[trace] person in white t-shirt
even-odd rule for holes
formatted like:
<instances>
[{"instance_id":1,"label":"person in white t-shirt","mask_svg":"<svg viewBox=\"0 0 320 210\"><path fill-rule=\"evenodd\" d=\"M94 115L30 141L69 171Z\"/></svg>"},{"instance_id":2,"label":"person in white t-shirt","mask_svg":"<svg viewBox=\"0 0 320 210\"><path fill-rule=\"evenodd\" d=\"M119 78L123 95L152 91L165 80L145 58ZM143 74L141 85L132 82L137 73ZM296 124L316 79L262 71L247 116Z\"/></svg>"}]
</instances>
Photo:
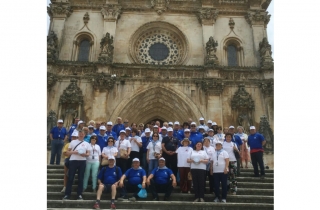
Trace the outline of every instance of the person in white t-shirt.
<instances>
[{"instance_id":1,"label":"person in white t-shirt","mask_svg":"<svg viewBox=\"0 0 320 210\"><path fill-rule=\"evenodd\" d=\"M188 145L191 143L188 138L184 138L180 143L183 145L176 150L178 162L177 165L179 170L180 178L180 188L182 193L189 193L190 195L191 185L191 180L188 180L188 175L190 172L190 163L187 162L187 160L190 156L193 149Z\"/></svg>"},{"instance_id":2,"label":"person in white t-shirt","mask_svg":"<svg viewBox=\"0 0 320 210\"><path fill-rule=\"evenodd\" d=\"M215 150L215 144L214 147L210 145L210 139L207 137L205 137L203 141L203 147L209 157L209 162L208 162L206 167L206 171L205 180L207 176L209 180L209 189L210 193L213 193L214 191L214 184L213 175L210 174L210 162L211 157Z\"/></svg>"},{"instance_id":3,"label":"person in white t-shirt","mask_svg":"<svg viewBox=\"0 0 320 210\"><path fill-rule=\"evenodd\" d=\"M89 155L87 158L86 167L84 177L84 182L83 186L84 190L82 191L85 191L87 187L90 174L90 170L91 171L92 183L92 190L95 194L96 192L97 180L97 176L99 167L101 160L101 151L100 146L96 144L97 140L97 136L95 135L96 136L91 136L89 142L90 143L89 150Z\"/></svg>"},{"instance_id":4,"label":"person in white t-shirt","mask_svg":"<svg viewBox=\"0 0 320 210\"><path fill-rule=\"evenodd\" d=\"M131 144L129 140L125 139L126 138L126 134L125 130L121 130L120 133L119 140L116 141L115 146L118 150L118 153L116 159L116 165L121 168L122 173L125 173L127 169L127 163L131 149Z\"/></svg>"},{"instance_id":5,"label":"person in white t-shirt","mask_svg":"<svg viewBox=\"0 0 320 210\"><path fill-rule=\"evenodd\" d=\"M135 128L133 128L131 132L131 138L129 139L131 144L131 150L130 157L128 161L129 166L131 166L133 158L139 158L139 153L140 149L142 146L142 141L140 137L138 135L138 130ZM130 168L132 167L127 167Z\"/></svg>"},{"instance_id":6,"label":"person in white t-shirt","mask_svg":"<svg viewBox=\"0 0 320 210\"><path fill-rule=\"evenodd\" d=\"M235 195L236 195L237 189L237 160L234 154L234 150L237 150L238 152L238 149L235 143L231 141L233 136L233 134L231 133L226 133L225 136L226 139L225 140L223 143L223 149L228 153L229 157L229 172L228 176L229 184L228 188L230 188L232 194Z\"/></svg>"},{"instance_id":7,"label":"person in white t-shirt","mask_svg":"<svg viewBox=\"0 0 320 210\"><path fill-rule=\"evenodd\" d=\"M86 159L89 155L89 143L85 142L84 139L85 134L82 130L78 130L78 139L70 142L66 155L71 155L69 159L69 165L68 180L63 200L69 200L71 194L72 186L76 172L78 171L78 185L77 196L78 194L77 200L83 200L82 194L83 192L83 181L86 164Z\"/></svg>"},{"instance_id":8,"label":"person in white t-shirt","mask_svg":"<svg viewBox=\"0 0 320 210\"><path fill-rule=\"evenodd\" d=\"M158 160L161 156L162 158L162 147L161 142L159 139L159 134L155 132L155 133L152 134L152 141L149 142L147 148L147 155L146 155L148 166L148 175L150 175L153 169L158 167Z\"/></svg>"},{"instance_id":9,"label":"person in white t-shirt","mask_svg":"<svg viewBox=\"0 0 320 210\"><path fill-rule=\"evenodd\" d=\"M222 144L219 140L216 143L216 150L211 156L211 160L210 173L213 175L214 179L214 187L215 197L214 202L219 202L220 188L220 184L221 182L222 191L221 202L226 203L227 191L227 183L229 168L228 169L229 163L229 157L228 153L224 150L222 148Z\"/></svg>"},{"instance_id":10,"label":"person in white t-shirt","mask_svg":"<svg viewBox=\"0 0 320 210\"><path fill-rule=\"evenodd\" d=\"M107 146L103 148L102 153L102 158L103 158L107 159L112 156L115 157L117 156L118 152L118 151L117 147L114 146L115 142L115 140L113 136L109 136L107 140Z\"/></svg>"},{"instance_id":11,"label":"person in white t-shirt","mask_svg":"<svg viewBox=\"0 0 320 210\"><path fill-rule=\"evenodd\" d=\"M206 202L204 201L205 187L205 182L206 166L207 162L208 164L209 158L207 154L203 149L203 143L201 142L197 142L190 156L187 160L188 163L191 163L191 171L193 184L193 188L195 193L195 198L194 202Z\"/></svg>"},{"instance_id":12,"label":"person in white t-shirt","mask_svg":"<svg viewBox=\"0 0 320 210\"><path fill-rule=\"evenodd\" d=\"M222 132L222 128L223 127L219 126L218 125L217 130L218 133L214 135L215 141L214 139L214 143L216 143L218 141L222 143L224 142L225 136L226 135Z\"/></svg>"},{"instance_id":13,"label":"person in white t-shirt","mask_svg":"<svg viewBox=\"0 0 320 210\"><path fill-rule=\"evenodd\" d=\"M210 146L215 147L215 140L214 133L213 129L209 128L208 131L208 136L205 138L209 138L210 144Z\"/></svg>"}]
</instances>

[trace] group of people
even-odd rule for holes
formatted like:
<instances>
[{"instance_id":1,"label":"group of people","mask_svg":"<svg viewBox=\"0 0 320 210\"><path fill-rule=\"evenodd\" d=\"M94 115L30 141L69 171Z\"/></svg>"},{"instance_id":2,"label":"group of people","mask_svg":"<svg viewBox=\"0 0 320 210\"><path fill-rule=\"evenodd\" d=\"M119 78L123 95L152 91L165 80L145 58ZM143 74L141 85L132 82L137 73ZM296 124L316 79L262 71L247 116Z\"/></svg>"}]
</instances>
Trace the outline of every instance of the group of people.
<instances>
[{"instance_id":1,"label":"group of people","mask_svg":"<svg viewBox=\"0 0 320 210\"><path fill-rule=\"evenodd\" d=\"M90 121L86 128L83 121L77 118L68 131L63 126L63 120L58 120L57 126L53 128L50 134L52 145L50 164L60 164L60 159L64 142L63 154L65 158L64 171L65 169L64 186L61 192L66 194L63 199L69 199L72 185L76 171L78 170L78 200L82 200L82 192L86 190L90 174L92 178L92 190L97 193L97 199L93 208L99 208L102 192L111 192L111 208L115 208L114 202L117 188L120 188L120 196L118 200L128 199L127 192L132 192L133 196L128 200L135 201L140 198L138 194L141 189L146 189L153 194L153 200L159 200L158 192L165 193L164 201L169 200L173 188L179 185L182 193L190 193L192 184L195 197L194 202L204 202L205 187L207 176L209 181L209 191L215 195L214 202L226 202L227 191L236 196L237 188L237 175L239 175L243 160L247 169L250 156L254 170L254 176L264 178L263 149L265 142L263 135L257 133L254 126L250 126L250 135L245 134L241 126L236 127L239 133L235 133L235 126L223 128L210 120L205 125L203 116L199 120L199 126L190 119L182 125L178 122L165 122L161 128L159 122L152 122L147 125L132 123L130 128L126 119L123 124L119 116L115 125L111 122L104 123ZM220 197L220 183L223 191ZM260 168L259 176L258 163Z\"/></svg>"}]
</instances>

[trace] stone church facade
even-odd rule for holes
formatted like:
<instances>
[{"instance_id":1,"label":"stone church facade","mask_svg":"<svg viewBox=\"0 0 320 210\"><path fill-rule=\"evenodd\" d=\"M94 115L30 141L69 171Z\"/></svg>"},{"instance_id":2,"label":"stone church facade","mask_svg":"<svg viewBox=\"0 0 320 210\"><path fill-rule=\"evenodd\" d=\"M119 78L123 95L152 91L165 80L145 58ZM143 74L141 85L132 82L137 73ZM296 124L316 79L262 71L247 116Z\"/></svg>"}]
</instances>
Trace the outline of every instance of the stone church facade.
<instances>
[{"instance_id":1,"label":"stone church facade","mask_svg":"<svg viewBox=\"0 0 320 210\"><path fill-rule=\"evenodd\" d=\"M211 119L224 127L231 125L242 125L248 130L249 125L254 125L270 139L266 148L273 152L273 136L272 132L274 124L273 91L274 72L271 47L268 42L266 30L270 17L266 10L272 0L58 0L52 0L48 10L50 21L49 34L47 38L47 99L48 121L55 123L55 119L64 119L68 125L76 115L83 120L115 121L118 116L135 123L146 123L158 118L162 121L176 121L183 122L190 118L197 122L202 115L207 120Z\"/></svg>"}]
</instances>

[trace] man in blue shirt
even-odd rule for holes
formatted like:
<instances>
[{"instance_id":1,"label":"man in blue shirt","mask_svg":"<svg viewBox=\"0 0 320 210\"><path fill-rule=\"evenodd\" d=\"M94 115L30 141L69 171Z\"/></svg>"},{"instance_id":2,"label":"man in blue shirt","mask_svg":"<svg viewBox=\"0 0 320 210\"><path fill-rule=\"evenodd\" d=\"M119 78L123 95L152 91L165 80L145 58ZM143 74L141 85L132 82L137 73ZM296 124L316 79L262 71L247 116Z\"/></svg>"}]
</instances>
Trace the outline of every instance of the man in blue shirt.
<instances>
[{"instance_id":1,"label":"man in blue shirt","mask_svg":"<svg viewBox=\"0 0 320 210\"><path fill-rule=\"evenodd\" d=\"M250 134L248 137L248 146L250 146L250 152L252 164L254 168L254 177L259 177L258 163L261 171L261 175L260 178L263 179L264 179L265 175L263 157L263 147L266 143L266 141L264 138L264 136L259 133L256 132L256 130L255 126L250 126Z\"/></svg>"},{"instance_id":2,"label":"man in blue shirt","mask_svg":"<svg viewBox=\"0 0 320 210\"><path fill-rule=\"evenodd\" d=\"M141 159L141 164L142 168L146 171L148 171L148 164L146 160L146 155L147 151L146 147L147 147L151 139L150 140L151 135L150 137L151 132L149 128L146 128L144 134L146 135L142 137L141 136L142 143L142 147L140 147L139 155L140 161Z\"/></svg>"},{"instance_id":3,"label":"man in blue shirt","mask_svg":"<svg viewBox=\"0 0 320 210\"><path fill-rule=\"evenodd\" d=\"M229 126L228 132L232 133L233 136L232 141L232 142L236 143L237 146L239 151L240 151L240 155L241 157L241 152L242 146L244 146L241 139L238 135L234 135L235 133L235 127L231 125L232 126ZM237 174L239 177L240 173L240 166L241 158L237 158Z\"/></svg>"},{"instance_id":4,"label":"man in blue shirt","mask_svg":"<svg viewBox=\"0 0 320 210\"><path fill-rule=\"evenodd\" d=\"M95 124L95 127L93 132L97 135L100 133L100 128L101 124L98 120Z\"/></svg>"},{"instance_id":5,"label":"man in blue shirt","mask_svg":"<svg viewBox=\"0 0 320 210\"><path fill-rule=\"evenodd\" d=\"M138 195L140 189L137 185L141 184L143 189L147 188L146 187L146 174L145 170L140 167L140 161L137 157L132 160L132 168L128 169L122 177L121 177L119 185L120 187L124 187L124 195L121 197L117 199L120 201L126 199L126 196L127 192L134 192L133 197L129 198L128 200L132 201L136 201L137 198L139 198Z\"/></svg>"},{"instance_id":6,"label":"man in blue shirt","mask_svg":"<svg viewBox=\"0 0 320 210\"><path fill-rule=\"evenodd\" d=\"M122 119L123 118L119 117L117 119L117 124L114 125L112 129L112 131L116 133L118 137L120 135L120 131L123 130L125 130L125 127L122 123Z\"/></svg>"},{"instance_id":7,"label":"man in blue shirt","mask_svg":"<svg viewBox=\"0 0 320 210\"><path fill-rule=\"evenodd\" d=\"M63 127L63 120L61 119L60 118L57 122L57 126L53 128L52 129L50 133L49 137L51 141L51 152L50 165L54 165L54 162L56 158L56 165L60 165L60 162L62 150L64 143L64 141L67 141L67 132L65 127Z\"/></svg>"},{"instance_id":8,"label":"man in blue shirt","mask_svg":"<svg viewBox=\"0 0 320 210\"><path fill-rule=\"evenodd\" d=\"M173 136L178 139L180 133L179 130L179 125L180 125L178 121L175 121L173 128Z\"/></svg>"},{"instance_id":9,"label":"man in blue shirt","mask_svg":"<svg viewBox=\"0 0 320 210\"><path fill-rule=\"evenodd\" d=\"M122 174L121 169L114 164L115 160L116 159L112 156L111 155L108 159L109 161L109 165L101 169L98 175L98 184L97 199L93 207L95 209L100 209L100 200L102 192L109 193L111 192L111 209L116 209L115 205L114 203L116 194L116 190L119 186L119 182L121 178Z\"/></svg>"},{"instance_id":10,"label":"man in blue shirt","mask_svg":"<svg viewBox=\"0 0 320 210\"><path fill-rule=\"evenodd\" d=\"M117 134L116 133L112 131L112 127L113 123L110 121L108 122L107 123L107 130L105 134L109 137L109 136L113 136L113 137L116 141L118 138Z\"/></svg>"},{"instance_id":11,"label":"man in blue shirt","mask_svg":"<svg viewBox=\"0 0 320 210\"><path fill-rule=\"evenodd\" d=\"M190 139L192 143L189 146L193 148L198 142L202 142L203 137L202 134L201 134L197 132L196 123L194 122L192 122L190 126L190 135L189 139Z\"/></svg>"},{"instance_id":12,"label":"man in blue shirt","mask_svg":"<svg viewBox=\"0 0 320 210\"><path fill-rule=\"evenodd\" d=\"M100 147L102 153L103 148L106 146L107 146L107 141L108 137L105 133L106 131L106 127L104 126L100 126L100 131L99 129L100 133L96 136L98 137L97 143Z\"/></svg>"},{"instance_id":13,"label":"man in blue shirt","mask_svg":"<svg viewBox=\"0 0 320 210\"><path fill-rule=\"evenodd\" d=\"M68 134L69 142L71 142L71 135L76 128L78 124L78 122L81 120L79 118L75 118L74 120L74 124L71 125L69 129Z\"/></svg>"},{"instance_id":14,"label":"man in blue shirt","mask_svg":"<svg viewBox=\"0 0 320 210\"><path fill-rule=\"evenodd\" d=\"M165 160L162 156L158 161L159 166L152 171L147 180L147 185L149 185L153 195L153 201L159 201L159 198L158 193L165 193L164 201L168 201L173 189L177 184L176 182L176 178L173 173L171 169L167 168L165 165Z\"/></svg>"}]
</instances>

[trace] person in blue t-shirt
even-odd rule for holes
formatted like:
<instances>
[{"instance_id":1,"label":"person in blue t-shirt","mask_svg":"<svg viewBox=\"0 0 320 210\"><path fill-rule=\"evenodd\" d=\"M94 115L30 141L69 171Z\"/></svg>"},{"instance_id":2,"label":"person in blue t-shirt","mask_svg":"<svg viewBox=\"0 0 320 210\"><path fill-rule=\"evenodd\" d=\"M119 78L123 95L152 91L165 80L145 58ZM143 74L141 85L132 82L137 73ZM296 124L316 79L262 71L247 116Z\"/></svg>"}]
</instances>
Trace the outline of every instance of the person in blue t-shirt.
<instances>
[{"instance_id":1,"label":"person in blue t-shirt","mask_svg":"<svg viewBox=\"0 0 320 210\"><path fill-rule=\"evenodd\" d=\"M125 130L125 127L123 123L122 125L122 119L123 118L119 117L117 119L117 124L114 125L112 129L112 131L116 133L117 137L118 136L120 135L120 131L123 130Z\"/></svg>"},{"instance_id":2,"label":"person in blue t-shirt","mask_svg":"<svg viewBox=\"0 0 320 210\"><path fill-rule=\"evenodd\" d=\"M147 185L149 185L153 195L153 201L159 201L159 198L158 193L165 193L164 201L168 201L173 189L177 184L176 182L176 178L173 173L171 169L167 168L165 165L165 160L162 156L159 160L158 164L159 166L152 171L147 180Z\"/></svg>"},{"instance_id":3,"label":"person in blue t-shirt","mask_svg":"<svg viewBox=\"0 0 320 210\"><path fill-rule=\"evenodd\" d=\"M71 125L68 132L68 137L70 143L71 141L72 136L71 138L71 136L73 132L76 128L78 124L78 122L81 120L79 118L75 118L74 120L74 124Z\"/></svg>"},{"instance_id":4,"label":"person in blue t-shirt","mask_svg":"<svg viewBox=\"0 0 320 210\"><path fill-rule=\"evenodd\" d=\"M102 153L103 148L106 146L107 146L107 142L108 136L105 134L106 128L105 126L100 126L100 132L97 136L98 138L97 143L100 147Z\"/></svg>"},{"instance_id":5,"label":"person in blue t-shirt","mask_svg":"<svg viewBox=\"0 0 320 210\"><path fill-rule=\"evenodd\" d=\"M128 169L122 176L120 180L119 186L124 188L124 195L117 199L119 200L119 201L127 198L126 194L128 193L126 192L133 192L133 196L127 200L132 201L136 201L137 198L139 198L138 195L140 189L137 185L141 184L143 189L147 188L146 187L146 174L145 170L140 167L140 161L137 157L132 160L132 168Z\"/></svg>"},{"instance_id":6,"label":"person in blue t-shirt","mask_svg":"<svg viewBox=\"0 0 320 210\"><path fill-rule=\"evenodd\" d=\"M194 122L193 121L190 125L190 135L189 139L190 139L192 143L189 146L193 148L198 142L202 142L203 138L202 133L201 135L198 131L197 133L196 123Z\"/></svg>"},{"instance_id":7,"label":"person in blue t-shirt","mask_svg":"<svg viewBox=\"0 0 320 210\"><path fill-rule=\"evenodd\" d=\"M65 127L63 127L63 120L61 119L60 118L57 122L57 126L53 128L52 129L50 133L49 137L51 141L51 152L50 165L54 165L54 161L56 160L56 165L60 165L60 162L62 150L64 143L64 141L67 141L67 132Z\"/></svg>"},{"instance_id":8,"label":"person in blue t-shirt","mask_svg":"<svg viewBox=\"0 0 320 210\"><path fill-rule=\"evenodd\" d=\"M240 152L240 156L241 156L241 152L242 146L244 146L241 139L238 135L234 135L235 133L235 127L231 125L229 128L228 132L229 132L233 135L232 142L236 143L237 147ZM241 158L237 158L237 174L239 177L240 173L240 166Z\"/></svg>"},{"instance_id":9,"label":"person in blue t-shirt","mask_svg":"<svg viewBox=\"0 0 320 210\"><path fill-rule=\"evenodd\" d=\"M109 136L113 136L113 137L116 141L118 139L118 135L113 131L112 132L112 127L113 123L110 121L108 122L107 123L107 128L106 126L107 129L105 134L109 137Z\"/></svg>"},{"instance_id":10,"label":"person in blue t-shirt","mask_svg":"<svg viewBox=\"0 0 320 210\"><path fill-rule=\"evenodd\" d=\"M116 194L116 190L119 186L119 182L121 178L122 174L121 169L114 164L115 159L114 156L110 156L108 160L109 160L109 165L101 169L97 177L98 179L98 184L97 199L93 207L95 209L100 209L100 200L102 192L109 193L111 192L111 209L115 209L116 208L114 202ZM122 189L122 191L120 194L124 193Z\"/></svg>"},{"instance_id":11,"label":"person in blue t-shirt","mask_svg":"<svg viewBox=\"0 0 320 210\"><path fill-rule=\"evenodd\" d=\"M141 136L142 143L142 147L140 147L139 156L140 161L141 159L141 167L146 171L148 171L148 164L146 160L147 148L148 145L151 139L151 135L150 137L151 132L149 128L146 128L144 134L146 135L142 137Z\"/></svg>"}]
</instances>

